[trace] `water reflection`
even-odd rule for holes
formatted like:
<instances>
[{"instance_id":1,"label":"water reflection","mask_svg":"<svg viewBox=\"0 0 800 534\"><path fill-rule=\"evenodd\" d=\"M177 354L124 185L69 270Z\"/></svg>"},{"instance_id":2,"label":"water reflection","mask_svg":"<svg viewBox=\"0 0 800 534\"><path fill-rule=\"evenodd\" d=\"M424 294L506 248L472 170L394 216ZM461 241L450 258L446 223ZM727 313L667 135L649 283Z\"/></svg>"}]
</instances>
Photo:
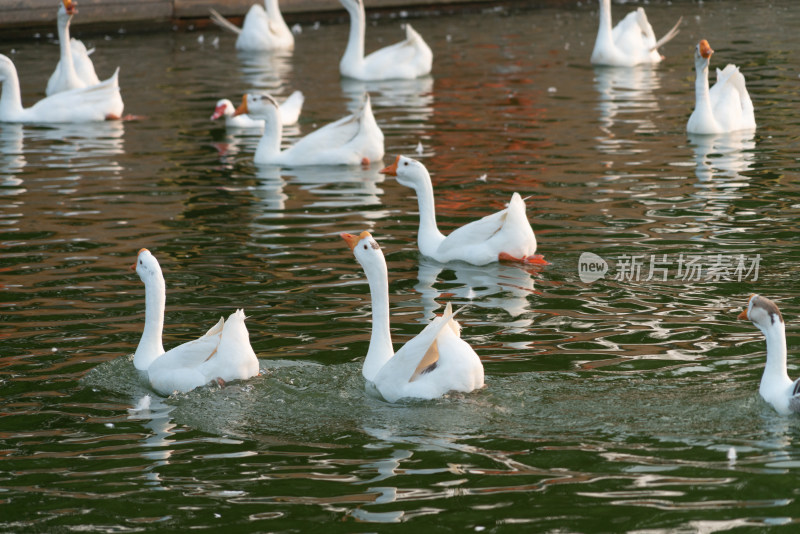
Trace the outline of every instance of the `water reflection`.
<instances>
[{"instance_id":1,"label":"water reflection","mask_svg":"<svg viewBox=\"0 0 800 534\"><path fill-rule=\"evenodd\" d=\"M452 301L454 306L469 304L492 310L504 309L512 318L516 318L530 310L529 298L534 292L534 280L530 273L515 265L497 263L481 266L476 266L460 262L442 264L430 258L419 256L418 282L414 287L422 296L424 315L419 322L428 323L445 301ZM446 270L452 271L455 276L454 280L447 280L447 291L438 291L436 287L440 274ZM517 329L524 329L532 323L531 318L507 324Z\"/></svg>"},{"instance_id":2,"label":"water reflection","mask_svg":"<svg viewBox=\"0 0 800 534\"><path fill-rule=\"evenodd\" d=\"M383 190L380 186L385 177L378 172L382 167L382 162L374 162L369 167L351 168L344 166L312 166L284 169L284 176L289 179L293 192L290 197L300 202L303 208L350 208L357 206L380 205ZM371 211L369 215L382 218L388 214L388 210L381 210L377 212ZM341 211L334 210L328 215L337 218L341 216Z\"/></svg>"},{"instance_id":3,"label":"water reflection","mask_svg":"<svg viewBox=\"0 0 800 534\"><path fill-rule=\"evenodd\" d=\"M279 93L292 71L292 52L276 52L272 53L251 51L238 51L237 54L242 66L241 68L242 76L248 87L266 91L271 94Z\"/></svg>"},{"instance_id":4,"label":"water reflection","mask_svg":"<svg viewBox=\"0 0 800 534\"><path fill-rule=\"evenodd\" d=\"M22 183L22 179L14 176L22 171L26 164L26 160L23 148L23 124L4 124L0 131L0 180L0 195L15 195L24 192L25 188L18 188Z\"/></svg>"},{"instance_id":5,"label":"water reflection","mask_svg":"<svg viewBox=\"0 0 800 534\"><path fill-rule=\"evenodd\" d=\"M601 129L607 136L600 138L599 150L608 153L618 153L633 154L642 151L632 148L636 141L628 135L658 131L652 117L661 110L654 92L661 87L660 72L651 66L644 65L633 68L595 67L594 86L599 95L597 108L600 112ZM633 129L629 132L619 131L626 126Z\"/></svg>"},{"instance_id":6,"label":"water reflection","mask_svg":"<svg viewBox=\"0 0 800 534\"><path fill-rule=\"evenodd\" d=\"M689 134L689 140L695 156L697 178L702 182L707 182L716 177L725 177L733 179L747 179L740 174L747 171L751 168L756 146L754 131L713 135L699 135Z\"/></svg>"},{"instance_id":7,"label":"water reflection","mask_svg":"<svg viewBox=\"0 0 800 534\"><path fill-rule=\"evenodd\" d=\"M364 92L369 92L373 107L393 108L408 111L402 120L406 121L410 120L423 122L429 119L433 112L433 78L429 76L423 78L408 80L389 80L368 82L343 78L341 82L342 90L348 101L348 109L351 113L356 111L361 104Z\"/></svg>"}]
</instances>

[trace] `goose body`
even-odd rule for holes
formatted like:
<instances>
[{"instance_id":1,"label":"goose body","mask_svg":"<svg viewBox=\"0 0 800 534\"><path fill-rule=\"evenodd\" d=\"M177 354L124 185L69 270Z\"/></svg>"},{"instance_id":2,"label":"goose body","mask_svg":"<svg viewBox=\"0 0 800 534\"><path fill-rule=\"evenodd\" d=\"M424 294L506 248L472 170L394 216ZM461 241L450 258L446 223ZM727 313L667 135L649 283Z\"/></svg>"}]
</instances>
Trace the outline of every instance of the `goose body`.
<instances>
[{"instance_id":1,"label":"goose body","mask_svg":"<svg viewBox=\"0 0 800 534\"><path fill-rule=\"evenodd\" d=\"M225 123L227 128L263 128L265 120L261 119L253 119L247 114L235 115L236 109L230 100L226 99L221 99L216 103L215 110L209 119L216 120L225 116ZM303 93L299 91L294 91L286 100L279 104L280 117L282 126L289 126L297 123L304 101L304 97Z\"/></svg>"},{"instance_id":2,"label":"goose body","mask_svg":"<svg viewBox=\"0 0 800 534\"><path fill-rule=\"evenodd\" d=\"M57 18L60 52L60 59L53 73L49 79L46 90L48 96L61 92L95 85L101 83L95 72L93 63L90 57L90 53L82 42L76 39L70 39L69 28L72 16L77 12L77 2L73 0L64 0L60 2Z\"/></svg>"},{"instance_id":3,"label":"goose body","mask_svg":"<svg viewBox=\"0 0 800 534\"><path fill-rule=\"evenodd\" d=\"M642 7L631 12L612 29L611 14L611 0L599 0L599 26L595 44L591 57L591 63L597 65L628 67L643 64L657 64L663 59L658 49L677 35L682 18L676 24L665 36L658 41Z\"/></svg>"},{"instance_id":4,"label":"goose body","mask_svg":"<svg viewBox=\"0 0 800 534\"><path fill-rule=\"evenodd\" d=\"M372 299L372 332L368 352L363 365L362 374L388 402L395 402L403 398L432 399L439 397L450 391L469 392L484 386L484 372L482 364L476 353L460 336L460 326L454 318L452 307L448 304L443 315L436 318L398 351L394 353L390 331L388 280L388 272L381 248L368 232L362 232L359 236L340 234L347 243L366 274Z\"/></svg>"},{"instance_id":5,"label":"goose body","mask_svg":"<svg viewBox=\"0 0 800 534\"><path fill-rule=\"evenodd\" d=\"M766 338L766 363L760 384L759 391L760 396L780 414L789 414L795 412L800 412L800 380L793 381L789 378L787 370L787 353L784 320L777 306L773 301L759 295L751 295L747 308L739 314L738 319L749 319L759 328Z\"/></svg>"},{"instance_id":6,"label":"goose body","mask_svg":"<svg viewBox=\"0 0 800 534\"><path fill-rule=\"evenodd\" d=\"M351 24L347 46L340 63L340 72L342 76L365 81L374 81L394 79L413 79L427 75L431 72L433 55L431 49L423 39L409 24L405 24L406 40L380 49L364 57L365 28L366 24L363 0L340 0L350 16Z\"/></svg>"},{"instance_id":7,"label":"goose body","mask_svg":"<svg viewBox=\"0 0 800 534\"><path fill-rule=\"evenodd\" d=\"M236 49L243 51L267 51L290 50L294 49L294 36L283 19L277 0L265 0L265 8L257 4L252 5L245 17L241 29L234 25L213 9L210 9L212 21L225 29L237 34Z\"/></svg>"},{"instance_id":8,"label":"goose body","mask_svg":"<svg viewBox=\"0 0 800 534\"><path fill-rule=\"evenodd\" d=\"M2 82L2 93L0 97L0 122L31 123L70 123L100 121L110 119L120 119L124 108L120 94L118 82L118 70L108 79L96 85L64 91L44 98L29 108L23 108L17 71L12 61L0 53L0 82Z\"/></svg>"},{"instance_id":9,"label":"goose body","mask_svg":"<svg viewBox=\"0 0 800 534\"><path fill-rule=\"evenodd\" d=\"M236 111L237 115L247 113L251 118L265 120L264 133L258 145L254 159L255 163L287 166L328 165L359 165L381 160L384 154L383 134L376 122L372 112L369 96L365 94L362 106L353 114L326 125L302 138L292 146L284 150L280 150L282 135L281 128L280 107L271 96L260 94L246 94L242 104Z\"/></svg>"},{"instance_id":10,"label":"goose body","mask_svg":"<svg viewBox=\"0 0 800 534\"><path fill-rule=\"evenodd\" d=\"M706 40L701 40L696 47L695 58L696 79L695 84L695 107L687 123L687 132L695 134L717 134L756 129L753 105L747 90L744 77L736 66L729 64L722 70L717 69L717 82L709 89L708 68L713 51Z\"/></svg>"},{"instance_id":11,"label":"goose body","mask_svg":"<svg viewBox=\"0 0 800 534\"><path fill-rule=\"evenodd\" d=\"M424 165L418 161L399 155L394 164L379 172L394 176L400 184L414 189L417 195L420 215L420 221L418 233L418 246L421 253L442 262L460 260L476 265L483 265L501 260L513 260L534 263L543 261L540 256L535 255L537 244L533 230L527 218L525 204L518 193L513 194L507 208L460 227L445 237L439 230L436 221L433 188L430 176Z\"/></svg>"},{"instance_id":12,"label":"goose body","mask_svg":"<svg viewBox=\"0 0 800 534\"><path fill-rule=\"evenodd\" d=\"M166 292L164 279L158 260L146 249L140 249L136 264L132 266L145 285L145 326L134 356L134 365L137 369L146 371L151 385L160 394L169 395L176 391L185 392L218 379L225 381L249 378L258 374L259 370L258 360L250 344L243 311L239 310L230 315L226 322L223 318L202 336L165 352L163 348L162 337Z\"/></svg>"}]
</instances>

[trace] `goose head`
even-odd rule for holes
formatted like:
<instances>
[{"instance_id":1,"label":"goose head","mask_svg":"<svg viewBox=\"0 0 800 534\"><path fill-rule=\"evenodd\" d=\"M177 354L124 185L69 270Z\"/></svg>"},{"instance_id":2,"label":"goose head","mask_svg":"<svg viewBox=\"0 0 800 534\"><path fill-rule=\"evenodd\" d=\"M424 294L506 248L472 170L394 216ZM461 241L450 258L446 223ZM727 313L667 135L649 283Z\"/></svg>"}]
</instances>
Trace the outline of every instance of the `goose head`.
<instances>
[{"instance_id":1,"label":"goose head","mask_svg":"<svg viewBox=\"0 0 800 534\"><path fill-rule=\"evenodd\" d=\"M158 261L147 248L143 248L139 251L136 263L131 266L131 269L136 271L142 281L146 286L153 281L163 280L163 275Z\"/></svg>"},{"instance_id":2,"label":"goose head","mask_svg":"<svg viewBox=\"0 0 800 534\"><path fill-rule=\"evenodd\" d=\"M78 12L77 7L77 0L61 0L58 12L58 18L70 18Z\"/></svg>"},{"instance_id":3,"label":"goose head","mask_svg":"<svg viewBox=\"0 0 800 534\"><path fill-rule=\"evenodd\" d=\"M738 315L738 319L748 319L763 332L770 330L775 327L784 323L782 315L774 301L756 294L753 294L750 298L747 308Z\"/></svg>"},{"instance_id":4,"label":"goose head","mask_svg":"<svg viewBox=\"0 0 800 534\"><path fill-rule=\"evenodd\" d=\"M387 175L394 176L401 185L415 189L415 190L426 182L430 182L430 176L424 165L418 161L404 156L397 156L395 163L383 169L379 172Z\"/></svg>"},{"instance_id":5,"label":"goose head","mask_svg":"<svg viewBox=\"0 0 800 534\"><path fill-rule=\"evenodd\" d=\"M711 55L715 52L710 46L707 40L703 39L697 44L695 52L695 60L696 68L700 69L707 68L710 61Z\"/></svg>"},{"instance_id":6,"label":"goose head","mask_svg":"<svg viewBox=\"0 0 800 534\"><path fill-rule=\"evenodd\" d=\"M253 118L263 119L267 121L277 121L279 124L279 105L275 99L269 95L265 94L250 93L243 96L241 105L234 111L234 116L246 114Z\"/></svg>"},{"instance_id":7,"label":"goose head","mask_svg":"<svg viewBox=\"0 0 800 534\"><path fill-rule=\"evenodd\" d=\"M216 120L221 117L231 115L234 113L235 109L231 101L227 99L220 99L216 104L214 113L211 115L210 120Z\"/></svg>"},{"instance_id":8,"label":"goose head","mask_svg":"<svg viewBox=\"0 0 800 534\"><path fill-rule=\"evenodd\" d=\"M366 271L370 265L379 264L385 265L385 260L379 244L377 242L368 231L364 231L357 236L351 234L345 233L340 234L350 248L357 260Z\"/></svg>"}]
</instances>

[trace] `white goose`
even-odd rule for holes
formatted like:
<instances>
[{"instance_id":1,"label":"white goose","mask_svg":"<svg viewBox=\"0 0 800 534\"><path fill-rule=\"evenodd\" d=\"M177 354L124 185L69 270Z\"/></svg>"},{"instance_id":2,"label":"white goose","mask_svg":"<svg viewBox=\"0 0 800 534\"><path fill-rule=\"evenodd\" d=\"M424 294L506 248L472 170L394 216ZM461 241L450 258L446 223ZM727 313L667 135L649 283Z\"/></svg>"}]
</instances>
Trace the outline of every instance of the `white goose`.
<instances>
[{"instance_id":1,"label":"white goose","mask_svg":"<svg viewBox=\"0 0 800 534\"><path fill-rule=\"evenodd\" d=\"M442 262L460 260L476 265L483 265L501 260L520 261L528 263L541 263L546 264L541 255L535 255L537 244L535 236L526 215L525 203L518 193L513 194L507 208L460 227L445 237L439 230L436 220L433 188L430 176L424 165L418 161L404 156L398 156L394 164L381 170L381 173L394 176L400 184L414 189L417 195L420 215L420 221L418 233L418 246L421 253Z\"/></svg>"},{"instance_id":2,"label":"white goose","mask_svg":"<svg viewBox=\"0 0 800 534\"><path fill-rule=\"evenodd\" d=\"M170 395L175 391L186 392L215 380L229 381L249 378L258 374L259 370L258 360L250 344L243 311L239 310L230 315L226 322L222 319L200 338L180 345L167 352L163 350L162 337L166 292L164 279L158 260L146 249L140 249L136 263L130 267L135 270L145 285L145 326L134 356L134 364L137 369L146 371L152 387L161 395Z\"/></svg>"},{"instance_id":3,"label":"white goose","mask_svg":"<svg viewBox=\"0 0 800 534\"><path fill-rule=\"evenodd\" d=\"M800 380L792 381L789 377L787 371L787 353L784 320L776 304L767 298L754 294L750 298L747 308L738 315L738 319L749 319L759 328L766 338L766 363L759 390L761 397L767 402L772 405L777 412L784 415L794 412L800 412Z\"/></svg>"},{"instance_id":4,"label":"white goose","mask_svg":"<svg viewBox=\"0 0 800 534\"><path fill-rule=\"evenodd\" d=\"M433 55L431 50L419 34L407 23L405 24L406 34L405 40L378 50L364 58L365 16L363 0L340 0L350 16L351 24L347 46L340 63L340 72L342 76L365 81L375 81L393 79L411 79L425 76L431 72Z\"/></svg>"},{"instance_id":5,"label":"white goose","mask_svg":"<svg viewBox=\"0 0 800 534\"><path fill-rule=\"evenodd\" d=\"M366 230L358 236L342 233L341 237L346 241L366 273L372 300L372 332L369 347L362 370L363 376L376 387L385 400L391 403L403 398L434 399L450 391L468 392L484 387L484 372L482 364L476 353L460 336L460 326L454 318L452 308L449 302L443 316L436 318L396 353L393 348L390 331L389 308L388 275L385 259L378 244Z\"/></svg>"},{"instance_id":6,"label":"white goose","mask_svg":"<svg viewBox=\"0 0 800 534\"><path fill-rule=\"evenodd\" d=\"M209 119L216 120L225 116L225 123L227 128L264 128L264 119L254 119L246 114L235 116L235 108L230 100L226 99L221 99L216 103L215 110ZM285 126L296 124L300 115L304 101L304 97L303 93L299 91L295 91L285 100L279 105L281 124Z\"/></svg>"},{"instance_id":7,"label":"white goose","mask_svg":"<svg viewBox=\"0 0 800 534\"><path fill-rule=\"evenodd\" d=\"M118 82L118 68L111 78L93 86L69 90L46 97L29 108L23 108L21 97L19 80L15 66L9 58L0 53L0 82L2 82L2 95L0 95L0 122L31 123L69 123L98 121L121 118L124 107L120 94Z\"/></svg>"},{"instance_id":8,"label":"white goose","mask_svg":"<svg viewBox=\"0 0 800 534\"><path fill-rule=\"evenodd\" d=\"M265 51L292 50L294 46L294 36L282 17L277 0L265 0L266 9L257 4L253 5L245 16L242 28L238 28L213 9L210 9L212 21L222 27L238 35L236 42L236 49L244 51Z\"/></svg>"},{"instance_id":9,"label":"white goose","mask_svg":"<svg viewBox=\"0 0 800 534\"><path fill-rule=\"evenodd\" d=\"M69 90L99 84L100 80L96 74L93 63L90 57L90 53L82 42L76 39L71 39L69 33L69 27L72 17L77 11L77 2L73 0L61 0L57 16L60 51L60 59L47 84L46 95L50 95Z\"/></svg>"},{"instance_id":10,"label":"white goose","mask_svg":"<svg viewBox=\"0 0 800 534\"><path fill-rule=\"evenodd\" d=\"M657 41L653 30L642 7L631 12L612 29L611 14L611 0L599 0L599 26L596 40L591 57L591 63L597 65L629 67L641 64L655 64L660 62L663 58L657 49L676 36L682 17L666 35Z\"/></svg>"},{"instance_id":11,"label":"white goose","mask_svg":"<svg viewBox=\"0 0 800 534\"><path fill-rule=\"evenodd\" d=\"M687 132L695 134L716 134L755 129L756 125L753 105L746 88L744 77L736 66L729 64L721 71L717 68L717 81L709 90L708 68L713 51L706 40L700 40L695 51L695 67L696 71L695 92L696 99L695 108L687 123Z\"/></svg>"},{"instance_id":12,"label":"white goose","mask_svg":"<svg viewBox=\"0 0 800 534\"><path fill-rule=\"evenodd\" d=\"M265 120L264 133L257 147L254 159L256 164L271 164L291 167L313 165L366 165L382 159L384 153L383 134L378 126L372 113L369 95L365 93L362 107L354 113L335 122L328 124L304 137L285 150L280 150L282 137L279 105L271 96L262 94L247 94L235 114L240 115L247 112L251 118Z\"/></svg>"}]
</instances>

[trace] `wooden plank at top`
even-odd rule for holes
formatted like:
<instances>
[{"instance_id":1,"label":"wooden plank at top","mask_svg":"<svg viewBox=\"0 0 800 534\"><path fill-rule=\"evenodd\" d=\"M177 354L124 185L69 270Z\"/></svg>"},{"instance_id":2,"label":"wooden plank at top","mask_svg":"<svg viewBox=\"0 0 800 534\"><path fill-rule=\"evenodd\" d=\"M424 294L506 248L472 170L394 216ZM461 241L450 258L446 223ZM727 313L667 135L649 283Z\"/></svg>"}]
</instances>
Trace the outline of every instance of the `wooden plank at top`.
<instances>
[{"instance_id":1,"label":"wooden plank at top","mask_svg":"<svg viewBox=\"0 0 800 534\"><path fill-rule=\"evenodd\" d=\"M173 13L173 0L78 0L78 13L73 19L72 24L107 22L159 20L171 20ZM60 4L59 0L0 0L0 25L5 27L22 25L27 26L41 26L49 24L55 24L57 11Z\"/></svg>"}]
</instances>

